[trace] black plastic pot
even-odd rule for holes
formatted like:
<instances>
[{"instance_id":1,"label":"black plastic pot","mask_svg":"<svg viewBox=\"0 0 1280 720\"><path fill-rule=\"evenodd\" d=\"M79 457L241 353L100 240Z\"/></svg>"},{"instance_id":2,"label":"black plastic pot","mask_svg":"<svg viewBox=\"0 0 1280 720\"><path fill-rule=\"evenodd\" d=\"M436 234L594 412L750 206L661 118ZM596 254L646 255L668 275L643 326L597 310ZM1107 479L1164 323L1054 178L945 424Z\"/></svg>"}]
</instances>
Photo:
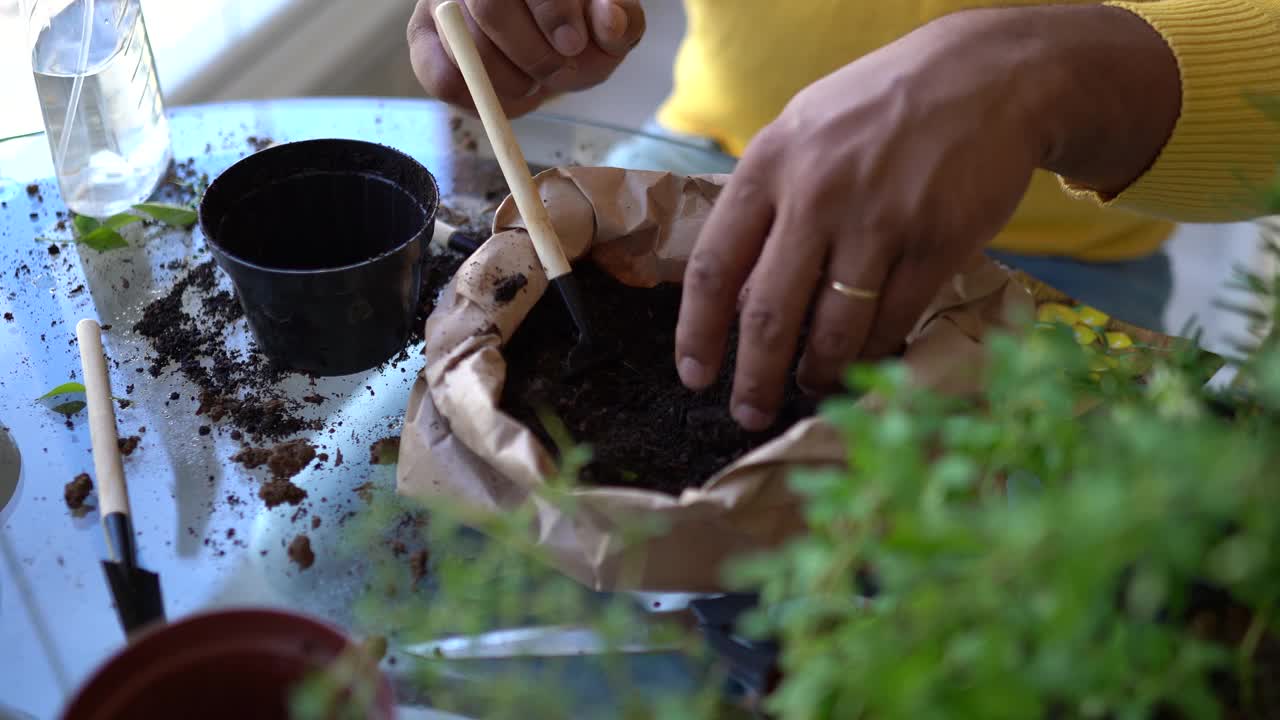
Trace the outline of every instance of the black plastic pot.
<instances>
[{"instance_id":1,"label":"black plastic pot","mask_svg":"<svg viewBox=\"0 0 1280 720\"><path fill-rule=\"evenodd\" d=\"M411 332L420 293L422 267L433 231L438 203L438 189L433 175L414 159L392 148L356 140L325 139L282 144L246 157L218 176L208 189L199 208L200 224L218 265L231 277L260 351L282 367L326 376L345 375L376 367L403 349Z\"/></svg>"}]
</instances>

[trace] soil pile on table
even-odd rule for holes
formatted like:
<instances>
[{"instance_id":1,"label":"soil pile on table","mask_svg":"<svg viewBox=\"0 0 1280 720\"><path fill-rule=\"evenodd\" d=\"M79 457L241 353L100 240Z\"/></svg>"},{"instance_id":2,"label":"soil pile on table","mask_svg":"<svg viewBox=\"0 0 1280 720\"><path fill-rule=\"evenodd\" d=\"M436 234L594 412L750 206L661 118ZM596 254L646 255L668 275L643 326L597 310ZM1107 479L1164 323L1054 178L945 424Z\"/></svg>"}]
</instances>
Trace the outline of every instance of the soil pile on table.
<instances>
[{"instance_id":1,"label":"soil pile on table","mask_svg":"<svg viewBox=\"0 0 1280 720\"><path fill-rule=\"evenodd\" d=\"M575 442L591 445L593 459L579 478L583 484L638 487L676 494L686 488L700 486L722 468L815 412L817 403L796 386L793 373L788 381L783 408L771 430L756 434L742 430L728 413L737 340L736 327L729 340L729 351L716 384L697 394L681 385L674 363L674 342L681 292L679 284L665 284L649 290L624 286L591 263L576 266L597 334L620 349L621 359L572 379L565 376L565 361L575 341L573 324L555 292L545 293L503 352L509 367L500 407L531 429L550 451L557 448L538 414L539 407L562 421Z\"/></svg>"},{"instance_id":2,"label":"soil pile on table","mask_svg":"<svg viewBox=\"0 0 1280 720\"><path fill-rule=\"evenodd\" d=\"M271 386L283 379L286 373L256 353L243 354L229 347L227 339L231 325L244 317L237 301L228 302L229 292L219 289L217 270L213 261L206 261L183 274L167 293L144 308L142 319L133 327L135 331L150 341L153 352L147 372L158 379L167 367L173 366L201 390L198 413L216 421L226 418L237 428L256 436L279 438L318 427L318 423L308 422L292 413L288 403L271 392ZM185 300L189 292L199 299L200 310L193 314Z\"/></svg>"},{"instance_id":3,"label":"soil pile on table","mask_svg":"<svg viewBox=\"0 0 1280 720\"><path fill-rule=\"evenodd\" d=\"M219 287L219 272L213 261L207 261L182 274L166 294L145 307L142 318L133 329L150 342L152 352L145 371L158 379L167 368L174 367L200 390L197 414L215 422L226 421L238 430L260 439L279 440L305 431L320 429L321 422L301 417L302 403L279 392L276 386L290 374L253 349L246 353L231 348L228 339L236 332L248 333L241 306L232 291ZM422 292L410 344L420 343L426 318L433 309L438 292L466 258L457 253L449 252L430 256L424 264ZM397 363L411 360L407 350L390 362Z\"/></svg>"}]
</instances>

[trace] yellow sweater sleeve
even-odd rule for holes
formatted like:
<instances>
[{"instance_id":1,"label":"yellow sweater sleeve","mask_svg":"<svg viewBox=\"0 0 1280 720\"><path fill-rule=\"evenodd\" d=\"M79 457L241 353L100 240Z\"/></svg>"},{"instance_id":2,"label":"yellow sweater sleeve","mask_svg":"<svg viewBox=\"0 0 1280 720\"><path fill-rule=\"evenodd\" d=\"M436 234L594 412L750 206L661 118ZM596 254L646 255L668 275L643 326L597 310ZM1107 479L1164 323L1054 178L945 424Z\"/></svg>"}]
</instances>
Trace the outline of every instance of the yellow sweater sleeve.
<instances>
[{"instance_id":1,"label":"yellow sweater sleeve","mask_svg":"<svg viewBox=\"0 0 1280 720\"><path fill-rule=\"evenodd\" d=\"M1182 222L1222 222L1251 219L1265 213L1257 199L1257 191L1275 178L1280 158L1280 117L1268 118L1253 100L1254 96L1280 100L1280 0L1137 0L1106 3L1123 8L1141 17L1164 37L1178 61L1182 85L1182 109L1174 130L1154 164L1128 188L1112 198L1066 183L1068 191L1100 202Z\"/></svg>"}]
</instances>

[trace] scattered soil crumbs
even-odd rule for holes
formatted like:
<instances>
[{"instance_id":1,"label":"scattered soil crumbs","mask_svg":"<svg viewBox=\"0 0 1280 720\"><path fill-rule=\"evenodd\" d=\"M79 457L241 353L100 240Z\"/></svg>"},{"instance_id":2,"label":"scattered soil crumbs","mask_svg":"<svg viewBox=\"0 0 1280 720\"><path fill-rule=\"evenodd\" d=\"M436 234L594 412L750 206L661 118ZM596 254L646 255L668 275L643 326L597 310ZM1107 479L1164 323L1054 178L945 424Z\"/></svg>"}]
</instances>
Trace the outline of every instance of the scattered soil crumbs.
<instances>
[{"instance_id":1,"label":"scattered soil crumbs","mask_svg":"<svg viewBox=\"0 0 1280 720\"><path fill-rule=\"evenodd\" d=\"M88 473L81 473L64 486L64 499L69 510L77 517L82 517L90 509L84 503L93 491L93 483Z\"/></svg>"},{"instance_id":2,"label":"scattered soil crumbs","mask_svg":"<svg viewBox=\"0 0 1280 720\"><path fill-rule=\"evenodd\" d=\"M681 293L679 285L665 284L649 290L624 286L592 264L586 262L574 269L590 302L587 307L601 336L618 345L623 360L591 370L577 379L565 378L564 362L575 341L571 320L553 293L537 304L504 351L509 366L501 406L535 433L549 450L556 448L534 409L544 405L563 421L575 441L591 445L594 458L579 478L585 484L640 487L676 494L686 488L700 486L717 471L816 411L816 402L789 380L783 408L774 427L763 433L746 433L728 414L737 341L736 326L728 342L729 351L716 384L700 394L687 390L681 383L674 365L674 339Z\"/></svg>"},{"instance_id":3,"label":"scattered soil crumbs","mask_svg":"<svg viewBox=\"0 0 1280 720\"><path fill-rule=\"evenodd\" d=\"M130 456L137 448L141 440L139 436L130 436L130 437L118 439L118 448L122 456Z\"/></svg>"},{"instance_id":4,"label":"scattered soil crumbs","mask_svg":"<svg viewBox=\"0 0 1280 720\"><path fill-rule=\"evenodd\" d=\"M290 403L277 395L273 386L287 374L254 351L244 358L238 351L228 349L227 336L233 324L243 322L238 302L230 292L217 289L217 269L212 260L195 267L182 276L166 294L144 308L142 319L133 327L135 331L150 341L153 350L148 371L152 377L159 377L166 368L173 366L201 389L198 415L206 415L215 422L225 419L237 428L257 437L279 439L306 430L319 428L319 423L298 417ZM188 293L201 297L200 310L195 314L188 312L184 301Z\"/></svg>"},{"instance_id":5,"label":"scattered soil crumbs","mask_svg":"<svg viewBox=\"0 0 1280 720\"><path fill-rule=\"evenodd\" d=\"M500 279L496 282L493 297L494 301L503 304L509 303L528 283L527 277L522 273L518 273L514 275Z\"/></svg>"},{"instance_id":6,"label":"scattered soil crumbs","mask_svg":"<svg viewBox=\"0 0 1280 720\"><path fill-rule=\"evenodd\" d=\"M8 321L12 322L14 319L14 315L10 312L5 312L3 316L6 321Z\"/></svg>"},{"instance_id":7,"label":"scattered soil crumbs","mask_svg":"<svg viewBox=\"0 0 1280 720\"><path fill-rule=\"evenodd\" d=\"M379 440L373 443L370 448L370 463L376 465L392 465L398 463L398 457L400 441L400 437L388 437Z\"/></svg>"},{"instance_id":8,"label":"scattered soil crumbs","mask_svg":"<svg viewBox=\"0 0 1280 720\"><path fill-rule=\"evenodd\" d=\"M287 550L290 560L304 570L308 569L314 564L315 556L311 546L310 540L307 535L303 534L294 538L290 543Z\"/></svg>"},{"instance_id":9,"label":"scattered soil crumbs","mask_svg":"<svg viewBox=\"0 0 1280 720\"><path fill-rule=\"evenodd\" d=\"M213 261L206 261L182 275L165 295L144 308L142 319L133 329L150 342L152 351L146 371L155 378L173 366L201 389L199 413L216 422L226 420L235 428L260 439L277 440L308 430L320 430L320 421L304 419L299 413L302 402L284 397L275 386L290 373L251 348L248 354L229 349L228 338L232 333L247 333L242 306L233 292L218 287L219 272ZM434 309L439 289L454 275L466 257L452 251L430 255L422 266L421 295L409 344L422 343L426 318ZM395 363L411 360L407 349L391 362ZM319 395L310 395L304 401L315 405Z\"/></svg>"}]
</instances>

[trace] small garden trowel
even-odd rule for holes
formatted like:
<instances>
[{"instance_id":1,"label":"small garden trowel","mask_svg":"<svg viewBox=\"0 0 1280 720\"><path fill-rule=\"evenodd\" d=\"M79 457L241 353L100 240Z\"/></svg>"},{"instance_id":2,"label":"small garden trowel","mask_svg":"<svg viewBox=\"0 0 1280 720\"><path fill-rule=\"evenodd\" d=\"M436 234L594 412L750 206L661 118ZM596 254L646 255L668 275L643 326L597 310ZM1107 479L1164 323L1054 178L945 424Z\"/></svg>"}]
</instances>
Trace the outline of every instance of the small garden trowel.
<instances>
[{"instance_id":1,"label":"small garden trowel","mask_svg":"<svg viewBox=\"0 0 1280 720\"><path fill-rule=\"evenodd\" d=\"M132 525L108 376L98 322L84 318L76 327L82 366L97 487L98 503L110 557L103 565L119 618L127 636L152 623L165 620L159 576L138 566Z\"/></svg>"},{"instance_id":2,"label":"small garden trowel","mask_svg":"<svg viewBox=\"0 0 1280 720\"><path fill-rule=\"evenodd\" d=\"M577 329L577 341L567 357L568 376L576 376L616 358L616 350L603 343L592 331L579 285L529 171L527 163L477 50L458 0L449 0L436 7L435 14L438 29L447 43L469 90L496 157L549 281L559 291Z\"/></svg>"}]
</instances>

